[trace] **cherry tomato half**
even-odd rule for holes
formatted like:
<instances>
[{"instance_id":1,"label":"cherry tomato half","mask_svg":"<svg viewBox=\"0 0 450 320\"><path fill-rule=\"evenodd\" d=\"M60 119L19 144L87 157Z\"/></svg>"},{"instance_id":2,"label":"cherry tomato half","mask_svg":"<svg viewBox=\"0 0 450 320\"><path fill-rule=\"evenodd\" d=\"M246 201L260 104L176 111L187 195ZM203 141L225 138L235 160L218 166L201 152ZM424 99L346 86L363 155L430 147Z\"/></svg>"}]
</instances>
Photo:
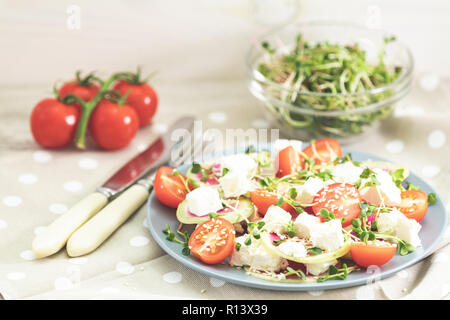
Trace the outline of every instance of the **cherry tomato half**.
<instances>
[{"instance_id":1,"label":"cherry tomato half","mask_svg":"<svg viewBox=\"0 0 450 320\"><path fill-rule=\"evenodd\" d=\"M177 208L180 203L184 200L188 191L184 183L186 179L181 173L174 174L174 169L170 167L166 166L161 166L158 170L155 176L154 183L154 191L156 196L160 202L168 206L173 208Z\"/></svg>"},{"instance_id":2,"label":"cherry tomato half","mask_svg":"<svg viewBox=\"0 0 450 320\"><path fill-rule=\"evenodd\" d=\"M39 102L34 108L31 114L30 120L31 132L36 142L43 147L54 148L62 147L71 143L74 137L79 119L80 115L79 109L73 105L66 105L53 98L47 98Z\"/></svg>"},{"instance_id":3,"label":"cherry tomato half","mask_svg":"<svg viewBox=\"0 0 450 320\"><path fill-rule=\"evenodd\" d=\"M158 104L158 97L154 89L146 83L134 84L130 83L126 81L118 81L113 88L119 92L123 96L129 92L129 94L126 100L126 104L134 108L138 115L139 119L140 127L142 127L150 123L152 119L156 112Z\"/></svg>"},{"instance_id":4,"label":"cherry tomato half","mask_svg":"<svg viewBox=\"0 0 450 320\"><path fill-rule=\"evenodd\" d=\"M300 171L302 167L302 164L300 154L291 146L289 146L281 150L280 150L276 158L276 166L278 169L277 173L277 177L282 177Z\"/></svg>"},{"instance_id":5,"label":"cherry tomato half","mask_svg":"<svg viewBox=\"0 0 450 320\"><path fill-rule=\"evenodd\" d=\"M128 145L136 134L139 128L139 119L134 109L127 105L123 105L119 106L117 103L107 100L101 100L91 115L89 122L89 128L95 142L102 148L111 150L120 149Z\"/></svg>"},{"instance_id":6,"label":"cherry tomato half","mask_svg":"<svg viewBox=\"0 0 450 320\"><path fill-rule=\"evenodd\" d=\"M191 235L188 243L190 251L198 258L205 263L210 264L216 264L222 261L232 253L234 247L235 231L233 224L227 220L222 218L213 218L203 223L197 227Z\"/></svg>"},{"instance_id":7,"label":"cherry tomato half","mask_svg":"<svg viewBox=\"0 0 450 320\"><path fill-rule=\"evenodd\" d=\"M360 195L357 188L351 184L335 183L324 187L313 197L313 210L316 215L320 215L320 211L323 207L334 214L335 218L339 219L344 218L341 226L345 227L351 224L351 220L359 217L361 209L360 208Z\"/></svg>"},{"instance_id":8,"label":"cherry tomato half","mask_svg":"<svg viewBox=\"0 0 450 320\"><path fill-rule=\"evenodd\" d=\"M250 194L250 198L252 202L257 208L258 212L262 215L265 215L270 206L274 205L278 200L279 200L280 196L274 193L272 193L266 190L262 190L251 191ZM283 203L280 207L286 211L290 211L291 207L287 202L283 202Z\"/></svg>"},{"instance_id":9,"label":"cherry tomato half","mask_svg":"<svg viewBox=\"0 0 450 320\"><path fill-rule=\"evenodd\" d=\"M351 256L355 263L361 266L366 268L372 265L380 266L386 263L392 259L396 251L397 246L396 245L381 241L370 241L366 244L363 242L352 242L350 250Z\"/></svg>"},{"instance_id":10,"label":"cherry tomato half","mask_svg":"<svg viewBox=\"0 0 450 320\"><path fill-rule=\"evenodd\" d=\"M425 192L418 190L405 190L407 191L402 191L401 196L401 204L397 207L406 217L410 219L414 219L419 222L423 219L427 212L428 206L428 200L427 195Z\"/></svg>"},{"instance_id":11,"label":"cherry tomato half","mask_svg":"<svg viewBox=\"0 0 450 320\"><path fill-rule=\"evenodd\" d=\"M317 140L304 149L302 153L305 153L308 158L314 160L316 164L325 164L330 162L334 160L338 157L342 157L342 150L339 142L335 140L330 138L322 139Z\"/></svg>"}]
</instances>

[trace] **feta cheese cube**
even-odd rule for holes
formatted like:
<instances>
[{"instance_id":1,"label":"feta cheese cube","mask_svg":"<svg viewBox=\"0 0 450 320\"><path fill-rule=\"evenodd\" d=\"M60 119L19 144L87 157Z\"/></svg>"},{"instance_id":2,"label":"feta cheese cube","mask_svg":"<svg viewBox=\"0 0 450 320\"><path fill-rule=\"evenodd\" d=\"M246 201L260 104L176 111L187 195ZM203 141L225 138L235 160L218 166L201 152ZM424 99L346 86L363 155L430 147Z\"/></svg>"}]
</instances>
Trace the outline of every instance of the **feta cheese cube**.
<instances>
[{"instance_id":1,"label":"feta cheese cube","mask_svg":"<svg viewBox=\"0 0 450 320\"><path fill-rule=\"evenodd\" d=\"M265 223L264 230L268 232L271 232L279 234L285 233L287 230L287 225L291 219L291 215L287 212L278 206L272 205L267 211L263 219Z\"/></svg>"},{"instance_id":2,"label":"feta cheese cube","mask_svg":"<svg viewBox=\"0 0 450 320\"><path fill-rule=\"evenodd\" d=\"M222 202L220 198L219 192L215 188L204 186L193 190L186 195L187 206L190 213L195 215L200 216L206 215L210 213L215 212L223 208Z\"/></svg>"},{"instance_id":3,"label":"feta cheese cube","mask_svg":"<svg viewBox=\"0 0 450 320\"><path fill-rule=\"evenodd\" d=\"M230 259L229 263L233 266L248 266L252 269L257 270L263 270L277 272L285 264L286 260L265 250L258 240L252 238L252 243L248 246L244 243L250 235L247 234L242 236L235 239L236 242L240 244L239 250L236 250L236 245Z\"/></svg>"},{"instance_id":4,"label":"feta cheese cube","mask_svg":"<svg viewBox=\"0 0 450 320\"><path fill-rule=\"evenodd\" d=\"M319 178L315 177L310 177L304 184L304 185L298 188L297 189L298 193L297 200L304 204L311 204L313 201L314 196L323 188L325 187L325 182Z\"/></svg>"},{"instance_id":5,"label":"feta cheese cube","mask_svg":"<svg viewBox=\"0 0 450 320\"><path fill-rule=\"evenodd\" d=\"M364 169L360 167L354 165L351 161L348 161L342 164L339 164L332 168L331 171L333 176L333 180L337 182L355 184L360 178L360 176Z\"/></svg>"},{"instance_id":6,"label":"feta cheese cube","mask_svg":"<svg viewBox=\"0 0 450 320\"><path fill-rule=\"evenodd\" d=\"M392 178L389 173L383 170L378 168L374 168L373 170L376 174L376 179L381 183L378 185L370 186L363 188L360 192L362 199L372 204L380 206L383 202L385 206L395 206L401 204L401 191L394 183ZM369 180L365 179L361 183L361 187Z\"/></svg>"},{"instance_id":7,"label":"feta cheese cube","mask_svg":"<svg viewBox=\"0 0 450 320\"><path fill-rule=\"evenodd\" d=\"M224 157L225 158L220 159L220 163L222 168L226 168L231 172L239 172L247 177L251 177L256 171L258 166L257 162L251 157L245 154L235 154L237 155L232 155Z\"/></svg>"},{"instance_id":8,"label":"feta cheese cube","mask_svg":"<svg viewBox=\"0 0 450 320\"><path fill-rule=\"evenodd\" d=\"M310 236L311 231L314 227L316 225L320 223L320 218L307 213L302 213L297 216L297 217L294 223L294 229L296 233L299 238L309 238Z\"/></svg>"},{"instance_id":9,"label":"feta cheese cube","mask_svg":"<svg viewBox=\"0 0 450 320\"><path fill-rule=\"evenodd\" d=\"M330 266L332 265L336 265L338 261L337 260L333 260L328 262L323 263L305 264L307 273L311 275L315 275L315 276L319 275L328 271Z\"/></svg>"},{"instance_id":10,"label":"feta cheese cube","mask_svg":"<svg viewBox=\"0 0 450 320\"><path fill-rule=\"evenodd\" d=\"M310 238L314 246L316 246L329 252L335 251L344 245L344 238L341 221L338 219L333 219L333 220L315 225L313 227L310 233Z\"/></svg>"},{"instance_id":11,"label":"feta cheese cube","mask_svg":"<svg viewBox=\"0 0 450 320\"><path fill-rule=\"evenodd\" d=\"M220 186L224 193L224 197L238 197L245 194L253 189L253 185L244 173L238 170L234 170L229 172L219 179Z\"/></svg>"},{"instance_id":12,"label":"feta cheese cube","mask_svg":"<svg viewBox=\"0 0 450 320\"><path fill-rule=\"evenodd\" d=\"M417 247L421 246L421 241L418 234L420 233L421 226L416 220L412 219L408 219L403 213L396 209L392 210L394 211L388 212L384 212L380 213L377 219L377 223L378 231L385 234L392 235L400 239L409 243L416 248Z\"/></svg>"},{"instance_id":13,"label":"feta cheese cube","mask_svg":"<svg viewBox=\"0 0 450 320\"><path fill-rule=\"evenodd\" d=\"M281 252L289 256L299 258L306 257L307 253L307 251L302 243L297 241L290 240L286 240L279 245L278 248Z\"/></svg>"}]
</instances>

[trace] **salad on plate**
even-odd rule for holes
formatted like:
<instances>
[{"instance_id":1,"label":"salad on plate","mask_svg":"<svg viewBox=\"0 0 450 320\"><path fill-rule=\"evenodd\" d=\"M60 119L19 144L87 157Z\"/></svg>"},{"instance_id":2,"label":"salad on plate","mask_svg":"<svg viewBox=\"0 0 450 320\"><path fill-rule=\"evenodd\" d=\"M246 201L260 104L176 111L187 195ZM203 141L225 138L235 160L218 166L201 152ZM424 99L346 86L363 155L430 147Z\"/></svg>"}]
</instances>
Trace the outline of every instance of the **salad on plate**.
<instances>
[{"instance_id":1,"label":"salad on plate","mask_svg":"<svg viewBox=\"0 0 450 320\"><path fill-rule=\"evenodd\" d=\"M160 168L155 176L154 189L157 199L165 205L176 209L176 216L180 224L178 230L170 230L169 224L163 231L167 240L180 243L183 255L192 255L206 264L227 264L234 268L244 269L247 274L270 281L291 282L320 282L332 279L345 279L349 273L372 266L381 266L390 261L396 254L407 255L421 245L419 234L421 223L429 206L437 201L434 193L427 194L408 181L409 170L401 165L380 161L353 161L351 154L343 154L340 144L335 139L324 139L313 141L304 148L302 141L281 139L272 144L273 152L266 150L257 153L253 148L248 148L245 153L231 155L201 163L194 162L185 175L175 169L165 166ZM185 225L191 225L192 232L185 231Z\"/></svg>"}]
</instances>

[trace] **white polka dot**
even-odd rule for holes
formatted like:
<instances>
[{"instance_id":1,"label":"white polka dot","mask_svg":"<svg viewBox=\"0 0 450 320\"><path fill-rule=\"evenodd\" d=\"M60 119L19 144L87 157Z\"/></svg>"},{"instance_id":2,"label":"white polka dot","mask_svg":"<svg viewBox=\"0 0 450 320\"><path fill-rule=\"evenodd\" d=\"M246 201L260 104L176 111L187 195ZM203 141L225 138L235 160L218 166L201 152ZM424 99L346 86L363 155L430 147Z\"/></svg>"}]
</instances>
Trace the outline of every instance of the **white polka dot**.
<instances>
[{"instance_id":1,"label":"white polka dot","mask_svg":"<svg viewBox=\"0 0 450 320\"><path fill-rule=\"evenodd\" d=\"M211 277L210 277L209 281L211 286L214 287L222 287L226 282L222 280Z\"/></svg>"},{"instance_id":2,"label":"white polka dot","mask_svg":"<svg viewBox=\"0 0 450 320\"><path fill-rule=\"evenodd\" d=\"M68 211L68 207L66 205L58 203L54 203L49 206L49 211L55 214L63 214Z\"/></svg>"},{"instance_id":3,"label":"white polka dot","mask_svg":"<svg viewBox=\"0 0 450 320\"><path fill-rule=\"evenodd\" d=\"M83 185L81 182L73 180L74 181L68 181L63 184L63 186L66 191L73 192L77 192L83 189Z\"/></svg>"},{"instance_id":4,"label":"white polka dot","mask_svg":"<svg viewBox=\"0 0 450 320\"><path fill-rule=\"evenodd\" d=\"M46 151L40 150L39 151L35 151L33 154L33 158L36 162L41 163L46 163L52 160L52 156L50 152Z\"/></svg>"},{"instance_id":5,"label":"white polka dot","mask_svg":"<svg viewBox=\"0 0 450 320\"><path fill-rule=\"evenodd\" d=\"M117 288L111 287L106 287L102 289L101 288L100 293L105 294L115 294L120 292L121 291Z\"/></svg>"},{"instance_id":6,"label":"white polka dot","mask_svg":"<svg viewBox=\"0 0 450 320\"><path fill-rule=\"evenodd\" d=\"M208 116L209 120L215 123L224 123L228 119L227 115L223 112L210 112Z\"/></svg>"},{"instance_id":7,"label":"white polka dot","mask_svg":"<svg viewBox=\"0 0 450 320\"><path fill-rule=\"evenodd\" d=\"M252 121L252 126L256 128L268 128L270 126L269 122L263 119L256 119Z\"/></svg>"},{"instance_id":8,"label":"white polka dot","mask_svg":"<svg viewBox=\"0 0 450 320\"><path fill-rule=\"evenodd\" d=\"M116 264L116 271L122 274L127 275L128 275L134 272L134 266L130 264L131 263L125 261L121 261Z\"/></svg>"},{"instance_id":9,"label":"white polka dot","mask_svg":"<svg viewBox=\"0 0 450 320\"><path fill-rule=\"evenodd\" d=\"M436 149L440 148L444 146L446 142L446 137L445 133L441 130L435 130L431 132L428 137L428 144L431 148Z\"/></svg>"},{"instance_id":10,"label":"white polka dot","mask_svg":"<svg viewBox=\"0 0 450 320\"><path fill-rule=\"evenodd\" d=\"M374 291L372 287L367 285L366 285L359 287L356 291L356 299L361 300L373 300L374 298Z\"/></svg>"},{"instance_id":11,"label":"white polka dot","mask_svg":"<svg viewBox=\"0 0 450 320\"><path fill-rule=\"evenodd\" d=\"M141 247L146 245L149 243L149 239L147 237L141 236L136 236L132 238L131 238L129 242L129 245L135 247Z\"/></svg>"},{"instance_id":12,"label":"white polka dot","mask_svg":"<svg viewBox=\"0 0 450 320\"><path fill-rule=\"evenodd\" d=\"M147 220L146 217L143 221L143 226L146 228L148 228Z\"/></svg>"},{"instance_id":13,"label":"white polka dot","mask_svg":"<svg viewBox=\"0 0 450 320\"><path fill-rule=\"evenodd\" d=\"M22 280L26 278L26 274L22 272L10 272L12 273L8 273L6 276L7 279L14 281Z\"/></svg>"},{"instance_id":14,"label":"white polka dot","mask_svg":"<svg viewBox=\"0 0 450 320\"><path fill-rule=\"evenodd\" d=\"M401 271L396 274L399 278L405 279L408 278L409 274L406 270L403 270Z\"/></svg>"},{"instance_id":15,"label":"white polka dot","mask_svg":"<svg viewBox=\"0 0 450 320\"><path fill-rule=\"evenodd\" d=\"M30 261L35 259L35 257L32 251L30 250L25 250L20 253L20 256L22 259Z\"/></svg>"},{"instance_id":16,"label":"white polka dot","mask_svg":"<svg viewBox=\"0 0 450 320\"><path fill-rule=\"evenodd\" d=\"M439 174L440 170L440 167L435 165L429 165L431 166L427 166L423 167L421 173L422 171L423 176L427 177L428 178L432 178Z\"/></svg>"},{"instance_id":17,"label":"white polka dot","mask_svg":"<svg viewBox=\"0 0 450 320\"><path fill-rule=\"evenodd\" d=\"M46 230L47 227L45 226L39 226L34 229L34 234L37 235L38 235Z\"/></svg>"},{"instance_id":18,"label":"white polka dot","mask_svg":"<svg viewBox=\"0 0 450 320\"><path fill-rule=\"evenodd\" d=\"M400 153L402 152L404 148L404 145L403 141L399 140L392 140L385 145L386 150L391 153L395 154Z\"/></svg>"},{"instance_id":19,"label":"white polka dot","mask_svg":"<svg viewBox=\"0 0 450 320\"><path fill-rule=\"evenodd\" d=\"M87 263L88 259L87 257L77 257L75 258L70 258L69 257L68 262L75 265L81 265Z\"/></svg>"},{"instance_id":20,"label":"white polka dot","mask_svg":"<svg viewBox=\"0 0 450 320\"><path fill-rule=\"evenodd\" d=\"M98 166L98 161L94 159L85 157L79 160L78 163L79 168L86 170L93 170L97 168Z\"/></svg>"},{"instance_id":21,"label":"white polka dot","mask_svg":"<svg viewBox=\"0 0 450 320\"><path fill-rule=\"evenodd\" d=\"M143 150L147 149L148 145L146 144L140 143L142 144L140 144L137 146L137 150L140 152L145 151Z\"/></svg>"},{"instance_id":22,"label":"white polka dot","mask_svg":"<svg viewBox=\"0 0 450 320\"><path fill-rule=\"evenodd\" d=\"M3 204L9 207L14 207L18 206L22 203L22 199L18 196L11 195L3 198Z\"/></svg>"},{"instance_id":23,"label":"white polka dot","mask_svg":"<svg viewBox=\"0 0 450 320\"><path fill-rule=\"evenodd\" d=\"M438 87L440 80L437 74L424 74L420 79L420 86L426 91L432 91L436 89Z\"/></svg>"},{"instance_id":24,"label":"white polka dot","mask_svg":"<svg viewBox=\"0 0 450 320\"><path fill-rule=\"evenodd\" d=\"M161 134L165 133L168 129L168 125L163 123L154 123L152 126L152 132L156 134Z\"/></svg>"},{"instance_id":25,"label":"white polka dot","mask_svg":"<svg viewBox=\"0 0 450 320\"><path fill-rule=\"evenodd\" d=\"M178 283L182 280L182 276L181 273L177 272L168 272L170 273L165 273L163 276L163 280L169 283L173 284Z\"/></svg>"},{"instance_id":26,"label":"white polka dot","mask_svg":"<svg viewBox=\"0 0 450 320\"><path fill-rule=\"evenodd\" d=\"M18 177L18 181L23 184L34 184L36 183L38 179L36 175L28 173L27 174L23 174Z\"/></svg>"},{"instance_id":27,"label":"white polka dot","mask_svg":"<svg viewBox=\"0 0 450 320\"><path fill-rule=\"evenodd\" d=\"M0 230L3 229L7 228L8 224L7 222L1 219L0 220Z\"/></svg>"},{"instance_id":28,"label":"white polka dot","mask_svg":"<svg viewBox=\"0 0 450 320\"><path fill-rule=\"evenodd\" d=\"M445 253L439 253L435 255L434 256L432 260L433 263L436 263L447 262L449 259L448 255Z\"/></svg>"},{"instance_id":29,"label":"white polka dot","mask_svg":"<svg viewBox=\"0 0 450 320\"><path fill-rule=\"evenodd\" d=\"M322 290L316 290L312 291L308 291L309 294L313 296L318 296L322 295L324 291Z\"/></svg>"},{"instance_id":30,"label":"white polka dot","mask_svg":"<svg viewBox=\"0 0 450 320\"><path fill-rule=\"evenodd\" d=\"M400 107L400 106L395 109L394 114L395 117L401 117L405 116L414 117L418 117L424 115L425 113L424 109L420 106L412 105L414 106L404 106Z\"/></svg>"},{"instance_id":31,"label":"white polka dot","mask_svg":"<svg viewBox=\"0 0 450 320\"><path fill-rule=\"evenodd\" d=\"M54 280L54 288L57 290L67 290L73 288L74 284L73 286L72 280L66 277L60 277Z\"/></svg>"}]
</instances>

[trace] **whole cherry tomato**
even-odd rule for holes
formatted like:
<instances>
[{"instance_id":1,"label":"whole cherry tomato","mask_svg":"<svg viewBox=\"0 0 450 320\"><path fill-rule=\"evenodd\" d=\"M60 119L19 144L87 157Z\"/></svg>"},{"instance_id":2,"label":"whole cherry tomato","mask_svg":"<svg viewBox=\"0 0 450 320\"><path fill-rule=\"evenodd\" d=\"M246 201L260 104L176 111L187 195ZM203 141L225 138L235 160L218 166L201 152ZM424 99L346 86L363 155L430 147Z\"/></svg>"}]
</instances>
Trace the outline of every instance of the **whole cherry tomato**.
<instances>
[{"instance_id":1,"label":"whole cherry tomato","mask_svg":"<svg viewBox=\"0 0 450 320\"><path fill-rule=\"evenodd\" d=\"M158 98L156 93L154 89L146 83L142 83L138 80L134 80L137 82L132 82L121 80L116 83L113 87L114 90L117 90L124 97L128 92L129 94L126 100L126 104L134 108L138 115L139 119L140 127L142 127L150 123L153 117L156 112L158 104Z\"/></svg>"},{"instance_id":2,"label":"whole cherry tomato","mask_svg":"<svg viewBox=\"0 0 450 320\"><path fill-rule=\"evenodd\" d=\"M139 119L134 109L126 104L122 105L119 105L115 102L103 99L99 103L91 115L89 122L89 128L95 142L102 148L111 150L120 149L128 145L136 134L139 128Z\"/></svg>"},{"instance_id":3,"label":"whole cherry tomato","mask_svg":"<svg viewBox=\"0 0 450 320\"><path fill-rule=\"evenodd\" d=\"M93 99L97 94L100 88L98 84L92 80L93 74L90 74L84 78L81 79L80 72L76 72L76 79L72 81L64 83L58 91L58 93L61 100L69 94L72 94L85 101L89 101ZM80 104L76 103L77 107Z\"/></svg>"},{"instance_id":4,"label":"whole cherry tomato","mask_svg":"<svg viewBox=\"0 0 450 320\"><path fill-rule=\"evenodd\" d=\"M80 115L79 109L74 105L67 105L53 98L47 98L40 101L34 108L31 114L30 123L32 135L37 143L43 147L54 148L62 147L72 142L75 134Z\"/></svg>"}]
</instances>

